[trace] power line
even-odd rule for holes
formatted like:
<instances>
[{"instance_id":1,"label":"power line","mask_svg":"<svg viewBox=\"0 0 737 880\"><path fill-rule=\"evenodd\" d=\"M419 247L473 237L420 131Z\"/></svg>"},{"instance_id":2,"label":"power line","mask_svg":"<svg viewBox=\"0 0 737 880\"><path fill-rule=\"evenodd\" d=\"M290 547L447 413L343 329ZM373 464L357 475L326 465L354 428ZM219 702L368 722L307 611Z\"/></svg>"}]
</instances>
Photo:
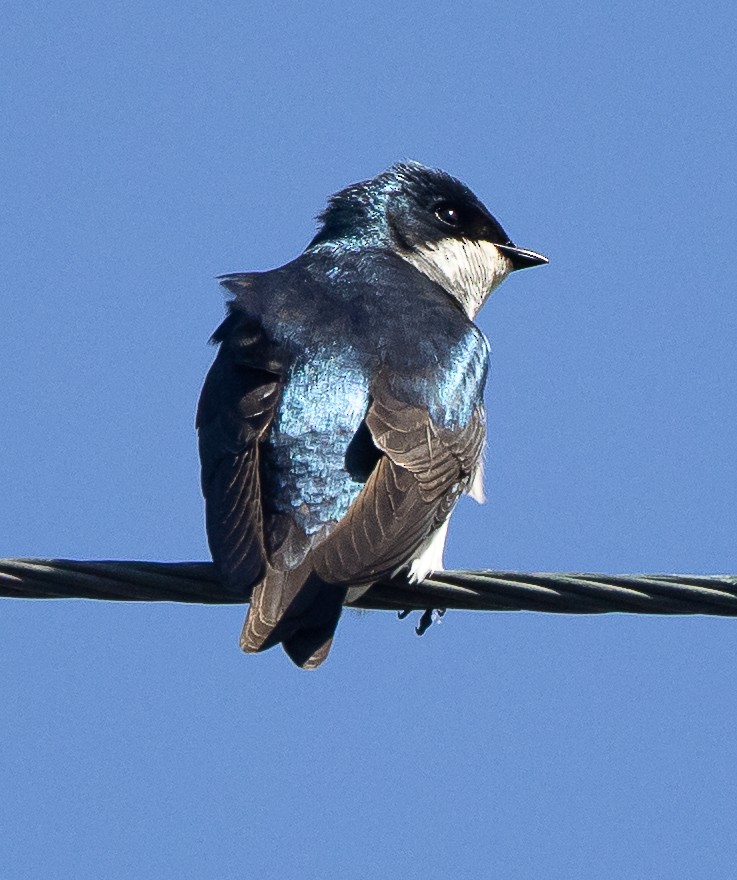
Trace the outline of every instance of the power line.
<instances>
[{"instance_id":1,"label":"power line","mask_svg":"<svg viewBox=\"0 0 737 880\"><path fill-rule=\"evenodd\" d=\"M409 584L404 577L378 583L350 607L387 610L460 609L494 611L527 611L575 614L590 614L620 612L646 614L697 614L737 616L737 575L706 576L672 574L619 575L564 573L525 573L501 571L453 571L439 572L420 584ZM163 601L209 604L234 604L247 602L250 595L228 592L220 585L212 562L79 561L52 559L0 559L0 596L22 598L77 598L125 601Z\"/></svg>"}]
</instances>

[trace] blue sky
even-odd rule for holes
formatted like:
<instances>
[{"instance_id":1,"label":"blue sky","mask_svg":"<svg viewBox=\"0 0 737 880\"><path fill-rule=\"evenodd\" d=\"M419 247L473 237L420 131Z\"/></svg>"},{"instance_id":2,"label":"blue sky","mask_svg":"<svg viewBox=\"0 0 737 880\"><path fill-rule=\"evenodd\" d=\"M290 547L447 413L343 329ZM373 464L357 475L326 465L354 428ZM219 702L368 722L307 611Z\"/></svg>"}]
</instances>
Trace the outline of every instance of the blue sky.
<instances>
[{"instance_id":1,"label":"blue sky","mask_svg":"<svg viewBox=\"0 0 737 880\"><path fill-rule=\"evenodd\" d=\"M533 0L519 8L486 3L269 4L12 2L0 33L2 324L0 555L174 560L206 558L193 421L196 397L213 352L205 343L224 312L215 274L279 266L305 247L327 194L407 156L448 169L472 186L519 244L549 254L550 266L514 276L495 294L479 320L492 343L486 507L465 501L453 521L447 564L533 570L737 572L734 259L737 219L734 5L619 4L612 8ZM313 675L296 671L279 651L246 658L237 649L243 609L0 601L0 876L10 878L339 877L468 878L721 878L734 876L737 788L736 624L731 620L450 613L421 640L391 614L345 614L330 661Z\"/></svg>"}]
</instances>

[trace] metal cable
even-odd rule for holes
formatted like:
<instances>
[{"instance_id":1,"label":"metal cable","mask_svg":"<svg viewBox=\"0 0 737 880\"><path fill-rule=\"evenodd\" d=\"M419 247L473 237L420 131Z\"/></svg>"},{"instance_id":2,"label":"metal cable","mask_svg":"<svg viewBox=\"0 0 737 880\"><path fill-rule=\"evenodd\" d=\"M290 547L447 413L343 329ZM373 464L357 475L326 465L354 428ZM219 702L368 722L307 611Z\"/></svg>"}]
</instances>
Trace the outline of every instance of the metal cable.
<instances>
[{"instance_id":1,"label":"metal cable","mask_svg":"<svg viewBox=\"0 0 737 880\"><path fill-rule=\"evenodd\" d=\"M575 614L619 612L655 614L698 614L737 616L737 576L661 575L617 575L562 573L526 573L499 571L447 571L437 573L420 584L411 584L403 577L376 584L351 607L390 610L459 609L497 611L534 611ZM168 563L133 561L82 561L51 559L0 559L0 596L22 598L78 598L126 601L164 601L209 604L232 604L248 602L248 593L235 594L222 588L211 562Z\"/></svg>"}]
</instances>

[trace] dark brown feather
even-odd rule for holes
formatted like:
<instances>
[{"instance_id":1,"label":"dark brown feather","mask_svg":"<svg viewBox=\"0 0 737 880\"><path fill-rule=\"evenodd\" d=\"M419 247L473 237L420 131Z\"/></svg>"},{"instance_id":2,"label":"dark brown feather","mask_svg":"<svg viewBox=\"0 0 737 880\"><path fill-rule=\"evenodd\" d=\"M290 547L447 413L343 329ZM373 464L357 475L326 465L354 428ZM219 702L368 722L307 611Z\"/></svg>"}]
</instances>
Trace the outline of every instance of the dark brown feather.
<instances>
[{"instance_id":1,"label":"dark brown feather","mask_svg":"<svg viewBox=\"0 0 737 880\"><path fill-rule=\"evenodd\" d=\"M204 383L198 409L197 422L202 470L202 487L206 503L206 528L213 559L224 583L236 593L244 591L263 577L267 562L264 540L264 520L260 481L260 446L270 427L281 390L281 374L263 368L264 362L278 371L278 360L258 323L243 317L230 315L215 336L222 345Z\"/></svg>"},{"instance_id":2,"label":"dark brown feather","mask_svg":"<svg viewBox=\"0 0 737 880\"><path fill-rule=\"evenodd\" d=\"M241 638L241 646L247 652L260 651L280 642L296 664L312 669L326 658L348 588L364 587L410 563L428 538L443 523L471 479L483 447L485 432L483 408L476 409L468 425L455 431L435 424L425 408L406 404L392 395L384 381L376 382L365 425L377 450L376 463L361 491L344 518L308 538L293 521L279 522L279 541L266 542L260 475L260 445L268 434L282 388L281 362L256 323L231 317L229 327L220 334L221 347L203 388L198 417L208 537L213 557L224 581L236 592L253 586L251 602Z\"/></svg>"},{"instance_id":3,"label":"dark brown feather","mask_svg":"<svg viewBox=\"0 0 737 880\"><path fill-rule=\"evenodd\" d=\"M410 561L429 536L445 521L459 497L469 484L479 460L485 437L484 412L478 407L467 426L457 430L437 427L424 408L405 404L395 398L384 385L376 389L366 422L377 447L385 453L345 517L312 553L314 569L325 581L357 586L388 576Z\"/></svg>"}]
</instances>

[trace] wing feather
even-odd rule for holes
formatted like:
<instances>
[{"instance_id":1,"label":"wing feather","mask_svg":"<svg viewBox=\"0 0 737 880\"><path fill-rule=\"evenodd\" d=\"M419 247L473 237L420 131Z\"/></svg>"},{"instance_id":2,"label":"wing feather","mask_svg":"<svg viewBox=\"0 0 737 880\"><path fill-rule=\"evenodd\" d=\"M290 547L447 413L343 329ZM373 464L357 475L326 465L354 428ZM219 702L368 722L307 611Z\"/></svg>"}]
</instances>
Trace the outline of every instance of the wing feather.
<instances>
[{"instance_id":1,"label":"wing feather","mask_svg":"<svg viewBox=\"0 0 737 880\"><path fill-rule=\"evenodd\" d=\"M205 381L199 403L197 421L202 469L201 476L206 505L206 530L212 554L224 583L236 592L243 592L262 578L267 564L260 476L260 446L270 427L281 392L282 381L278 356L258 321L232 312L213 337L220 342L220 349Z\"/></svg>"},{"instance_id":2,"label":"wing feather","mask_svg":"<svg viewBox=\"0 0 737 880\"><path fill-rule=\"evenodd\" d=\"M485 419L482 405L477 407L467 425L454 429L436 425L425 408L400 402L383 382L374 392L366 423L376 446L384 453L344 518L312 552L314 571L326 581L357 586L387 576L411 561L413 555L447 518L461 494L470 483L482 451L485 435Z\"/></svg>"}]
</instances>

